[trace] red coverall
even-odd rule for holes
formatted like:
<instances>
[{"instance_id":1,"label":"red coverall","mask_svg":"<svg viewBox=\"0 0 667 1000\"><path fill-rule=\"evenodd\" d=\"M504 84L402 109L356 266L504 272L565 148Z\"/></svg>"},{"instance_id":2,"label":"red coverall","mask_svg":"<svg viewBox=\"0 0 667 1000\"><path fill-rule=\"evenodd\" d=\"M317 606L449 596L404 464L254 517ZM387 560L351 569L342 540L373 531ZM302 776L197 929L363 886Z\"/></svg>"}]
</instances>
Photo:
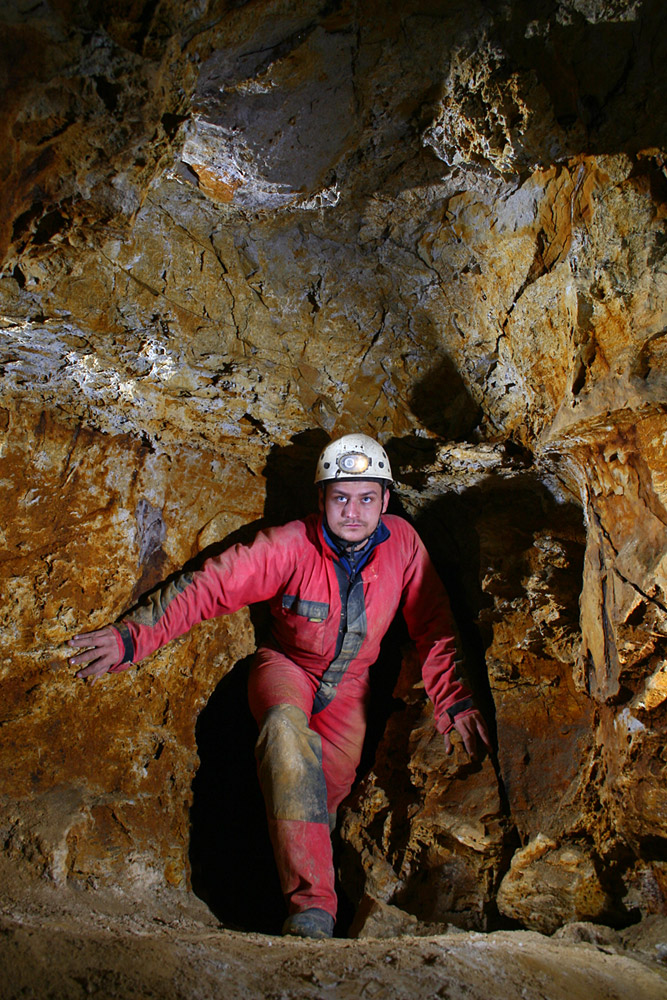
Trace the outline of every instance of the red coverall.
<instances>
[{"instance_id":1,"label":"red coverall","mask_svg":"<svg viewBox=\"0 0 667 1000\"><path fill-rule=\"evenodd\" d=\"M182 575L148 598L147 603L116 626L124 660L112 669L116 671L142 659L200 621L233 612L250 603L268 600L272 617L271 638L258 649L249 679L250 706L260 730L257 748L258 767L277 866L290 914L317 906L335 917L336 909L330 830L338 805L350 791L361 754L369 691L368 670L377 658L380 644L399 606L420 657L425 688L434 705L436 726L442 733L450 730L455 713L472 707L469 691L457 674L456 649L447 595L417 534L404 519L384 514L385 538L375 547L351 592L333 551L324 539L321 515L316 514L258 534L250 546L238 545L207 561L201 571Z\"/></svg>"}]
</instances>

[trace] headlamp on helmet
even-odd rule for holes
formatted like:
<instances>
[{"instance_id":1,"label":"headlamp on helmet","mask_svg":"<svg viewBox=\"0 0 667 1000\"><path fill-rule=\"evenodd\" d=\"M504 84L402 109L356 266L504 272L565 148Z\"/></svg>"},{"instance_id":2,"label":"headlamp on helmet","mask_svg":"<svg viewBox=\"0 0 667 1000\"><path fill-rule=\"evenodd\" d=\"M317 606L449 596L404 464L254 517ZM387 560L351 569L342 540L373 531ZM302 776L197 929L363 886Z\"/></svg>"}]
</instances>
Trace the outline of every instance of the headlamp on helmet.
<instances>
[{"instance_id":1,"label":"headlamp on helmet","mask_svg":"<svg viewBox=\"0 0 667 1000\"><path fill-rule=\"evenodd\" d=\"M370 462L369 457L361 453L348 453L338 457L336 464L343 473L351 475L360 475L368 470Z\"/></svg>"},{"instance_id":2,"label":"headlamp on helmet","mask_svg":"<svg viewBox=\"0 0 667 1000\"><path fill-rule=\"evenodd\" d=\"M315 484L344 480L374 480L388 483L392 483L392 474L387 454L380 444L365 434L350 434L337 439L326 446L319 457L315 479Z\"/></svg>"}]
</instances>

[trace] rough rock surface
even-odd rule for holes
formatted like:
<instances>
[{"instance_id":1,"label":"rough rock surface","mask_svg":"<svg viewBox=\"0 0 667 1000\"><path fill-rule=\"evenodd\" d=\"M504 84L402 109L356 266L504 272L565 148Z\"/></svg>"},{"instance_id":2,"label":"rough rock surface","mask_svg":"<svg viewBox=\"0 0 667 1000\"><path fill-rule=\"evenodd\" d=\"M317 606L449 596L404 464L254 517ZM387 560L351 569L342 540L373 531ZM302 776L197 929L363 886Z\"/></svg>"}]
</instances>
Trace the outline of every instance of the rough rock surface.
<instances>
[{"instance_id":1,"label":"rough rock surface","mask_svg":"<svg viewBox=\"0 0 667 1000\"><path fill-rule=\"evenodd\" d=\"M3 903L0 915L0 998L43 997L66 1000L96 996L108 998L225 996L237 1000L286 997L290 1000L321 1000L322 996L345 1000L373 995L395 1000L416 996L446 996L456 1000L487 1000L490 982L497 1000L514 1000L519 995L528 1000L587 1000L592 996L612 999L663 1000L667 980L664 918L621 933L587 924L569 925L566 936L547 938L533 932L439 933L428 936L318 942L239 933L222 928L196 897L164 888L132 896L113 890L57 889L16 879L3 867Z\"/></svg>"},{"instance_id":2,"label":"rough rock surface","mask_svg":"<svg viewBox=\"0 0 667 1000\"><path fill-rule=\"evenodd\" d=\"M0 208L0 483L2 488L0 825L5 851L17 865L60 886L188 886L213 899L191 838L199 813L194 772L206 770L200 712L254 646L262 615L245 613L200 626L138 669L89 687L75 682L60 646L72 633L110 621L176 568L312 506L309 478L314 456L328 436L358 428L377 435L388 448L397 477L396 506L415 520L450 590L472 685L495 733L497 755L475 767L443 756L406 647L399 677L399 630L378 669L379 698L362 783L341 817L340 865L351 916L362 897L420 922L490 930L508 920L544 933L582 918L620 926L667 912L667 670L667 271L666 11L660 0L555 0L547 3L236 0L9 3L1 8ZM250 930L265 925L247 914L236 921Z\"/></svg>"}]
</instances>

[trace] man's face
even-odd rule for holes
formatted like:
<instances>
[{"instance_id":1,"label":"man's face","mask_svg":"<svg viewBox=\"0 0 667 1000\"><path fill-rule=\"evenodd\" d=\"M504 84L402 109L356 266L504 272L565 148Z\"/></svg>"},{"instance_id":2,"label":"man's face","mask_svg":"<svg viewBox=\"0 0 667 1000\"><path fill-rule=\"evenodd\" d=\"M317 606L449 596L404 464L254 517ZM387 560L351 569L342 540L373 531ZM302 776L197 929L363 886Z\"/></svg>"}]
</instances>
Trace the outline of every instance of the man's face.
<instances>
[{"instance_id":1,"label":"man's face","mask_svg":"<svg viewBox=\"0 0 667 1000\"><path fill-rule=\"evenodd\" d=\"M324 494L320 493L320 510L326 513L328 525L335 534L346 541L362 543L371 535L377 526L381 514L386 511L390 493L386 491L384 497L382 487L379 483L348 480L339 481L325 485Z\"/></svg>"}]
</instances>

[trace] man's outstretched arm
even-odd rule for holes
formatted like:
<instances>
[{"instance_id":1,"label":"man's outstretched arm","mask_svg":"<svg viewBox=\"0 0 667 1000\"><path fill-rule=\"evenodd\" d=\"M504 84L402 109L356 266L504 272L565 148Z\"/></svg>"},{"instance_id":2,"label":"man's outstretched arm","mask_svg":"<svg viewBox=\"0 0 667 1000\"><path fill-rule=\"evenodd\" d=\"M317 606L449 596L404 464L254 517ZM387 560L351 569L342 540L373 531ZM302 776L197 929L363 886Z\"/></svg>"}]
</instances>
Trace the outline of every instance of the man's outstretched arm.
<instances>
[{"instance_id":1,"label":"man's outstretched arm","mask_svg":"<svg viewBox=\"0 0 667 1000\"><path fill-rule=\"evenodd\" d=\"M115 673L141 661L171 640L189 631L191 627L201 621L232 613L247 604L268 599L276 593L284 580L291 575L300 545L304 542L301 521L283 527L259 532L250 546L237 545L206 561L201 570L181 573L147 596L140 605L122 617L117 624L74 636L68 643L79 651L68 661L79 668L75 676L93 681L109 672Z\"/></svg>"}]
</instances>

